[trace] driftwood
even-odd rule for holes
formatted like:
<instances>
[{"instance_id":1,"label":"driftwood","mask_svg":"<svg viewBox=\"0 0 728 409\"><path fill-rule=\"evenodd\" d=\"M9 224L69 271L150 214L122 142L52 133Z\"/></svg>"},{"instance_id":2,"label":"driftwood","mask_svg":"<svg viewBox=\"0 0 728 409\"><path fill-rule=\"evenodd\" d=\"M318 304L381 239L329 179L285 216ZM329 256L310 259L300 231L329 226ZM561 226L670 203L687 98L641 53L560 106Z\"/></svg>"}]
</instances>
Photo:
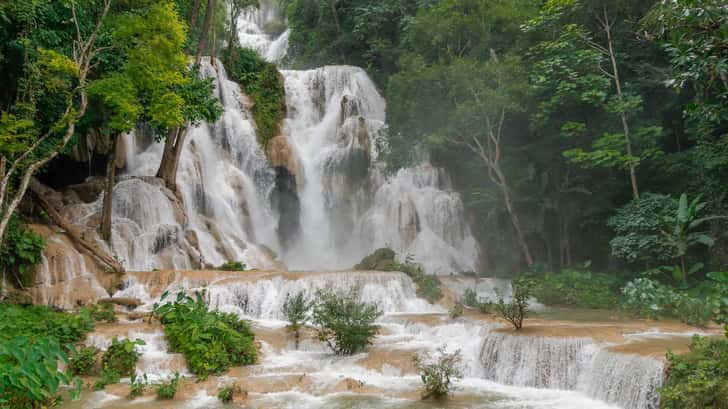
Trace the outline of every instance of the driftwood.
<instances>
[{"instance_id":1,"label":"driftwood","mask_svg":"<svg viewBox=\"0 0 728 409\"><path fill-rule=\"evenodd\" d=\"M40 205L56 225L63 229L69 237L79 247L79 250L85 250L96 259L103 264L109 267L112 271L120 273L124 271L124 267L103 248L95 243L85 239L80 229L65 218L59 212L47 199L51 189L45 186L36 179L33 178L30 184L30 188Z\"/></svg>"},{"instance_id":2,"label":"driftwood","mask_svg":"<svg viewBox=\"0 0 728 409\"><path fill-rule=\"evenodd\" d=\"M98 304L114 304L134 308L141 306L142 304L141 300L136 298L120 297L113 297L111 298L102 298L97 301Z\"/></svg>"}]
</instances>

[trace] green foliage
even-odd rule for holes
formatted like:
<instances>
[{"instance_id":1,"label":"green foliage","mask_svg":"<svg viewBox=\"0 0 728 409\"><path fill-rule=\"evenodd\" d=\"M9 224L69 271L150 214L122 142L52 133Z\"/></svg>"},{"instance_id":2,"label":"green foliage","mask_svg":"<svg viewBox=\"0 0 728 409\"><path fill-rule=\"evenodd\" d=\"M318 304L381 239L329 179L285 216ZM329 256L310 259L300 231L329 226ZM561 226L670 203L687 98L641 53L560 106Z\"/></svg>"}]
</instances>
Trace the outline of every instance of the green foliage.
<instances>
[{"instance_id":1,"label":"green foliage","mask_svg":"<svg viewBox=\"0 0 728 409\"><path fill-rule=\"evenodd\" d=\"M511 323L516 330L522 330L523 322L528 313L528 302L533 290L534 282L530 279L522 277L512 280L512 294L510 302L505 302L504 297L499 297L498 303L494 307L497 313L504 319Z\"/></svg>"},{"instance_id":2,"label":"green foliage","mask_svg":"<svg viewBox=\"0 0 728 409\"><path fill-rule=\"evenodd\" d=\"M117 318L114 309L114 305L111 303L103 303L101 304L94 304L87 307L82 308L94 321L98 322L102 322L113 323L117 322Z\"/></svg>"},{"instance_id":3,"label":"green foliage","mask_svg":"<svg viewBox=\"0 0 728 409\"><path fill-rule=\"evenodd\" d=\"M728 408L728 339L711 339L694 336L689 353L683 355L667 354L669 364L668 375L664 385L660 392L661 400L661 407L667 409L701 409L705 408L724 409Z\"/></svg>"},{"instance_id":4,"label":"green foliage","mask_svg":"<svg viewBox=\"0 0 728 409\"><path fill-rule=\"evenodd\" d=\"M715 291L711 298L713 302L713 307L716 312L715 315L715 321L721 324L728 325L728 272L715 272L707 274L711 281L711 287Z\"/></svg>"},{"instance_id":5,"label":"green foliage","mask_svg":"<svg viewBox=\"0 0 728 409\"><path fill-rule=\"evenodd\" d=\"M103 369L99 377L93 385L93 389L97 391L105 389L106 385L116 384L120 382L121 376L118 372L108 369Z\"/></svg>"},{"instance_id":6,"label":"green foliage","mask_svg":"<svg viewBox=\"0 0 728 409\"><path fill-rule=\"evenodd\" d=\"M166 400L173 399L176 394L179 378L180 378L179 373L176 373L174 377L167 382L161 384L156 387L156 392L158 399Z\"/></svg>"},{"instance_id":7,"label":"green foliage","mask_svg":"<svg viewBox=\"0 0 728 409\"><path fill-rule=\"evenodd\" d=\"M81 387L80 380L73 378L70 369L64 372L59 370L58 362L68 363L67 355L55 338L28 338L24 336L0 339L0 407L18 409L33 409L51 404L62 385L73 386L72 395L77 397Z\"/></svg>"},{"instance_id":8,"label":"green foliage","mask_svg":"<svg viewBox=\"0 0 728 409\"><path fill-rule=\"evenodd\" d=\"M265 148L270 140L280 134L280 126L286 115L286 106L284 81L275 64L266 62L255 50L249 49L237 48L233 50L228 50L223 62L230 77L240 84L246 95L251 98L253 105L252 112L256 127L256 133L260 144Z\"/></svg>"},{"instance_id":9,"label":"green foliage","mask_svg":"<svg viewBox=\"0 0 728 409\"><path fill-rule=\"evenodd\" d=\"M283 305L283 312L289 322L288 329L294 333L296 348L298 348L300 337L300 328L308 319L313 303L307 300L304 292L300 292L292 297L288 294Z\"/></svg>"},{"instance_id":10,"label":"green foliage","mask_svg":"<svg viewBox=\"0 0 728 409\"><path fill-rule=\"evenodd\" d=\"M440 281L434 276L426 274L420 265L416 264L409 254L403 262L396 261L396 253L392 250L388 248L379 248L369 255L363 258L360 263L354 266L354 269L359 270L394 271L403 272L413 280L417 287L417 295L433 303L441 299L443 295L440 286Z\"/></svg>"},{"instance_id":11,"label":"green foliage","mask_svg":"<svg viewBox=\"0 0 728 409\"><path fill-rule=\"evenodd\" d=\"M226 404L232 402L234 397L235 391L240 389L237 384L227 384L218 389L217 397L221 402Z\"/></svg>"},{"instance_id":12,"label":"green foliage","mask_svg":"<svg viewBox=\"0 0 728 409\"><path fill-rule=\"evenodd\" d=\"M622 307L638 316L650 318L675 317L688 324L701 327L710 322L717 310L716 306L718 302L715 295L701 295L693 296L686 292L677 290L647 278L640 278L627 283L622 290L623 297Z\"/></svg>"},{"instance_id":13,"label":"green foliage","mask_svg":"<svg viewBox=\"0 0 728 409\"><path fill-rule=\"evenodd\" d=\"M373 323L382 314L377 305L358 302L356 293L340 294L329 292L320 292L316 295L318 299L313 309L313 322L319 327L317 335L319 340L326 343L336 355L351 355L361 351L371 344L378 331L378 326Z\"/></svg>"},{"instance_id":14,"label":"green foliage","mask_svg":"<svg viewBox=\"0 0 728 409\"><path fill-rule=\"evenodd\" d=\"M0 340L23 336L31 339L46 338L54 338L62 345L72 344L83 340L88 332L92 331L94 327L94 321L86 314L75 314L57 312L47 307L39 306L31 306L23 307L0 303Z\"/></svg>"},{"instance_id":15,"label":"green foliage","mask_svg":"<svg viewBox=\"0 0 728 409\"><path fill-rule=\"evenodd\" d=\"M485 314L490 313L493 309L494 303L479 298L475 290L469 288L464 291L462 302L463 305L468 307L477 309L480 313Z\"/></svg>"},{"instance_id":16,"label":"green foliage","mask_svg":"<svg viewBox=\"0 0 728 409\"><path fill-rule=\"evenodd\" d=\"M134 399L142 395L148 385L148 380L146 372L142 377L138 377L135 372L131 377L129 399Z\"/></svg>"},{"instance_id":17,"label":"green foliage","mask_svg":"<svg viewBox=\"0 0 728 409\"><path fill-rule=\"evenodd\" d=\"M244 263L237 261L228 261L217 268L218 270L227 271L244 271L246 267Z\"/></svg>"},{"instance_id":18,"label":"green foliage","mask_svg":"<svg viewBox=\"0 0 728 409\"><path fill-rule=\"evenodd\" d=\"M639 262L654 263L659 263L672 260L675 250L672 245L664 240L663 232L669 225L665 223L673 217L678 206L678 202L669 196L649 193L641 194L639 199L634 200L617 210L616 214L608 220L608 225L613 228L616 234L610 243L613 255L631 263Z\"/></svg>"},{"instance_id":19,"label":"green foliage","mask_svg":"<svg viewBox=\"0 0 728 409\"><path fill-rule=\"evenodd\" d=\"M619 300L619 281L614 275L598 273L579 269L568 269L555 273L535 274L528 276L534 280L533 296L541 302L547 305L566 306L600 309L610 309L616 306Z\"/></svg>"},{"instance_id":20,"label":"green foliage","mask_svg":"<svg viewBox=\"0 0 728 409\"><path fill-rule=\"evenodd\" d=\"M0 269L8 274L8 276L13 277L20 286L24 287L33 285L31 274L33 267L42 261L42 254L46 245L45 241L41 236L27 228L17 217L12 217L8 225L2 245L0 245Z\"/></svg>"},{"instance_id":21,"label":"green foliage","mask_svg":"<svg viewBox=\"0 0 728 409\"><path fill-rule=\"evenodd\" d=\"M154 312L164 326L165 335L172 351L182 353L185 357L189 369L199 377L204 378L212 374L218 374L235 365L249 365L255 362L257 353L254 343L254 335L248 323L231 314L210 310L201 293L196 293L195 299L180 292L174 301L155 305ZM164 293L161 303L165 301L168 294Z\"/></svg>"},{"instance_id":22,"label":"green foliage","mask_svg":"<svg viewBox=\"0 0 728 409\"><path fill-rule=\"evenodd\" d=\"M103 371L109 371L117 373L121 376L130 376L134 371L137 362L141 354L137 350L137 345L145 345L144 341L140 339L134 340L125 339L119 340L114 336L111 346L103 353L102 362Z\"/></svg>"},{"instance_id":23,"label":"green foliage","mask_svg":"<svg viewBox=\"0 0 728 409\"><path fill-rule=\"evenodd\" d=\"M421 380L424 385L424 390L422 394L422 399L430 399L428 398L441 399L447 397L454 388L454 384L462 375L460 368L462 360L461 354L459 350L453 353L448 354L443 347L438 349L436 358L426 355L415 355L414 360L415 365L420 373Z\"/></svg>"},{"instance_id":24,"label":"green foliage","mask_svg":"<svg viewBox=\"0 0 728 409\"><path fill-rule=\"evenodd\" d=\"M96 347L82 347L71 356L69 364L69 368L74 375L88 375L92 373L96 365L96 357L99 351Z\"/></svg>"}]
</instances>

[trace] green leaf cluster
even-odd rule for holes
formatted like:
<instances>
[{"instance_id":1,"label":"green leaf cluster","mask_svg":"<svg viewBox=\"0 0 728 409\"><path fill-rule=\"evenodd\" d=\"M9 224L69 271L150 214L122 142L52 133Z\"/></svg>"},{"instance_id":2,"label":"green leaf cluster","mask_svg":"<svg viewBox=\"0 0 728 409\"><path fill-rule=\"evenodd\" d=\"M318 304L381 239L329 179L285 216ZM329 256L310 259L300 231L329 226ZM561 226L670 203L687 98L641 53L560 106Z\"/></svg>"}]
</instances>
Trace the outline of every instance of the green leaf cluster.
<instances>
[{"instance_id":1,"label":"green leaf cluster","mask_svg":"<svg viewBox=\"0 0 728 409\"><path fill-rule=\"evenodd\" d=\"M618 305L619 299L620 280L613 274L598 273L583 269L565 269L555 273L534 274L528 276L534 280L533 296L539 301L547 305L564 306L598 309L611 309Z\"/></svg>"},{"instance_id":2,"label":"green leaf cluster","mask_svg":"<svg viewBox=\"0 0 728 409\"><path fill-rule=\"evenodd\" d=\"M326 343L336 355L352 355L363 350L371 344L378 331L378 326L373 322L382 315L377 305L368 303L358 302L356 292L345 294L320 291L317 295L317 301L313 309L312 320L318 327L317 336L319 340Z\"/></svg>"},{"instance_id":3,"label":"green leaf cluster","mask_svg":"<svg viewBox=\"0 0 728 409\"><path fill-rule=\"evenodd\" d=\"M165 335L172 351L182 353L185 357L188 368L200 378L221 373L235 365L250 365L256 361L257 353L254 343L254 335L248 323L233 314L210 310L201 293L197 292L194 299L180 292L174 301L155 305L154 313L164 326ZM167 294L165 294L160 302L165 302Z\"/></svg>"},{"instance_id":4,"label":"green leaf cluster","mask_svg":"<svg viewBox=\"0 0 728 409\"><path fill-rule=\"evenodd\" d=\"M42 261L42 254L46 246L45 240L38 234L27 228L18 217L13 216L10 220L2 245L0 247L0 269L5 272L9 277L14 277L19 285L23 287L33 285L33 280L32 272L34 267Z\"/></svg>"},{"instance_id":5,"label":"green leaf cluster","mask_svg":"<svg viewBox=\"0 0 728 409\"><path fill-rule=\"evenodd\" d=\"M256 128L256 132L260 145L265 148L270 140L281 133L280 127L287 112L284 81L275 64L266 62L255 50L236 47L228 51L223 61L229 76L241 85L243 91L253 102L252 113Z\"/></svg>"},{"instance_id":6,"label":"green leaf cluster","mask_svg":"<svg viewBox=\"0 0 728 409\"><path fill-rule=\"evenodd\" d=\"M668 374L664 386L660 389L661 407L667 409L701 409L705 408L722 409L728 408L728 339L712 339L695 336L690 347L690 352L683 355L667 354L668 364Z\"/></svg>"},{"instance_id":7,"label":"green leaf cluster","mask_svg":"<svg viewBox=\"0 0 728 409\"><path fill-rule=\"evenodd\" d=\"M138 360L141 355L136 346L145 345L144 341L140 339L133 340L125 339L120 340L114 337L111 344L104 353L102 359L102 363L103 371L110 371L118 374L123 377L130 376L134 371Z\"/></svg>"}]
</instances>

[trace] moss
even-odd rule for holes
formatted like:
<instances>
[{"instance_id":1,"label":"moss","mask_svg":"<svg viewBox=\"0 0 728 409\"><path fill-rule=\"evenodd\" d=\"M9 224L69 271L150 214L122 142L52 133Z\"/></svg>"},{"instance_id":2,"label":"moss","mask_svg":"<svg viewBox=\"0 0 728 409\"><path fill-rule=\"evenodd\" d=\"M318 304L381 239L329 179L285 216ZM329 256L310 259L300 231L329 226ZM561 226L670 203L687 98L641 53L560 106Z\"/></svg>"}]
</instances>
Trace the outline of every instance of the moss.
<instances>
[{"instance_id":1,"label":"moss","mask_svg":"<svg viewBox=\"0 0 728 409\"><path fill-rule=\"evenodd\" d=\"M271 139L280 134L281 124L287 113L284 80L275 64L267 62L254 50L236 47L226 52L223 61L227 72L232 79L240 84L243 90L253 103L252 113L257 129L257 137L261 146L265 149Z\"/></svg>"}]
</instances>

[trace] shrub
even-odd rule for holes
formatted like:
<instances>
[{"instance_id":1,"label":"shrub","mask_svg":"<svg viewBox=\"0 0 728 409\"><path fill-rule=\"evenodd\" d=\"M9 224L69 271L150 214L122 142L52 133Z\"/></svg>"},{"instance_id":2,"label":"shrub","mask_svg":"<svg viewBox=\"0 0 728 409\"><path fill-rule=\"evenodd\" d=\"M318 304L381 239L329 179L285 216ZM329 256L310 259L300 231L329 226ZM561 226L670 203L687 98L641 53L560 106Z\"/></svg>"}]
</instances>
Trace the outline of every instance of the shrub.
<instances>
[{"instance_id":1,"label":"shrub","mask_svg":"<svg viewBox=\"0 0 728 409\"><path fill-rule=\"evenodd\" d=\"M116 337L112 339L112 343L103 355L102 362L103 371L110 371L118 373L121 376L130 376L134 371L137 361L141 355L136 348L137 345L145 345L144 341L140 339L132 341L128 339L118 340Z\"/></svg>"},{"instance_id":2,"label":"shrub","mask_svg":"<svg viewBox=\"0 0 728 409\"><path fill-rule=\"evenodd\" d=\"M72 393L73 399L80 393L81 383L78 378L73 378L70 370L63 372L58 369L58 361L68 363L67 356L60 344L53 338L36 338L32 339L24 336L20 336L9 339L0 339L0 407L19 408L33 408L50 406L56 395L62 385L73 386Z\"/></svg>"},{"instance_id":3,"label":"shrub","mask_svg":"<svg viewBox=\"0 0 728 409\"><path fill-rule=\"evenodd\" d=\"M498 302L495 306L497 313L512 324L516 330L521 330L524 319L528 312L528 299L530 298L533 286L533 282L529 279L525 278L517 278L512 281L512 286L513 292L511 301L506 303L501 296Z\"/></svg>"},{"instance_id":4,"label":"shrub","mask_svg":"<svg viewBox=\"0 0 728 409\"><path fill-rule=\"evenodd\" d=\"M142 377L138 377L136 374L131 374L129 399L133 399L142 395L148 385L148 378L146 373Z\"/></svg>"},{"instance_id":5,"label":"shrub","mask_svg":"<svg viewBox=\"0 0 728 409\"><path fill-rule=\"evenodd\" d=\"M361 303L356 301L356 294L352 293L345 295L328 292L319 292L317 302L313 310L313 322L319 326L318 333L318 339L325 343L338 355L351 355L362 350L372 343L372 339L378 333L378 326L372 324L382 313L375 304Z\"/></svg>"},{"instance_id":6,"label":"shrub","mask_svg":"<svg viewBox=\"0 0 728 409\"><path fill-rule=\"evenodd\" d=\"M615 276L587 271L566 269L558 273L548 273L529 276L534 282L533 296L541 302L548 305L567 306L598 309L608 309L613 308L618 304L619 296L619 282Z\"/></svg>"},{"instance_id":7,"label":"shrub","mask_svg":"<svg viewBox=\"0 0 728 409\"><path fill-rule=\"evenodd\" d=\"M283 306L283 312L289 322L288 329L294 333L296 350L298 348L300 339L300 328L308 318L311 307L311 303L307 301L304 293L299 291L294 297L287 296Z\"/></svg>"},{"instance_id":8,"label":"shrub","mask_svg":"<svg viewBox=\"0 0 728 409\"><path fill-rule=\"evenodd\" d=\"M157 385L156 392L158 399L168 400L173 399L176 394L178 382L180 377L178 372L174 377L168 382Z\"/></svg>"},{"instance_id":9,"label":"shrub","mask_svg":"<svg viewBox=\"0 0 728 409\"><path fill-rule=\"evenodd\" d=\"M240 387L236 384L230 384L228 385L224 385L223 387L219 388L217 396L220 401L226 404L232 402L234 397L235 392L240 390Z\"/></svg>"},{"instance_id":10,"label":"shrub","mask_svg":"<svg viewBox=\"0 0 728 409\"><path fill-rule=\"evenodd\" d=\"M244 271L246 267L244 263L237 261L228 261L217 268L217 270L228 271Z\"/></svg>"},{"instance_id":11,"label":"shrub","mask_svg":"<svg viewBox=\"0 0 728 409\"><path fill-rule=\"evenodd\" d=\"M387 248L381 248L374 251L371 255L364 257L360 263L354 266L355 269L360 270L397 271L404 273L410 277L417 287L417 295L427 300L431 303L439 301L443 295L440 286L440 280L435 276L425 274L421 266L415 263L411 256L407 256L404 262L400 263L395 260L396 253L392 250Z\"/></svg>"},{"instance_id":12,"label":"shrub","mask_svg":"<svg viewBox=\"0 0 728 409\"><path fill-rule=\"evenodd\" d=\"M42 261L42 254L46 245L45 240L39 235L26 227L18 217L14 216L10 219L2 246L0 246L0 270L7 272L12 274L15 281L20 287L27 287L32 285L32 267L38 264Z\"/></svg>"},{"instance_id":13,"label":"shrub","mask_svg":"<svg viewBox=\"0 0 728 409\"><path fill-rule=\"evenodd\" d=\"M240 84L244 92L253 102L252 114L255 121L258 140L261 146L265 149L272 138L280 134L280 126L287 113L284 81L275 64L266 61L254 50L239 47L235 47L222 59L227 71L231 78Z\"/></svg>"},{"instance_id":14,"label":"shrub","mask_svg":"<svg viewBox=\"0 0 728 409\"><path fill-rule=\"evenodd\" d=\"M461 372L459 368L462 358L459 350L451 354L446 353L444 347L438 349L437 358L426 355L415 355L414 360L415 365L420 373L421 379L424 385L424 390L422 394L423 399L433 398L438 399L448 396L453 388L453 384L462 376Z\"/></svg>"},{"instance_id":15,"label":"shrub","mask_svg":"<svg viewBox=\"0 0 728 409\"><path fill-rule=\"evenodd\" d=\"M669 362L667 378L661 392L661 406L666 409L701 409L705 408L722 409L728 409L728 339L713 340L694 336L689 353L682 355L666 354Z\"/></svg>"},{"instance_id":16,"label":"shrub","mask_svg":"<svg viewBox=\"0 0 728 409\"><path fill-rule=\"evenodd\" d=\"M254 343L254 336L247 322L238 318L235 314L228 314L217 311L210 311L201 293L197 292L194 299L180 292L174 302L155 306L154 313L160 320L164 326L165 335L173 352L178 352L183 354L191 371L204 380L208 375L221 373L234 365L248 365L255 362L257 353ZM162 296L163 302L168 294Z\"/></svg>"},{"instance_id":17,"label":"shrub","mask_svg":"<svg viewBox=\"0 0 728 409\"><path fill-rule=\"evenodd\" d=\"M94 390L103 390L107 385L119 383L121 377L119 373L113 370L109 369L103 369L100 376L97 380L94 385Z\"/></svg>"},{"instance_id":18,"label":"shrub","mask_svg":"<svg viewBox=\"0 0 728 409\"><path fill-rule=\"evenodd\" d=\"M636 315L642 317L655 319L663 317L674 317L689 325L704 326L713 318L717 303L715 295L701 296L694 297L685 292L677 291L671 287L647 278L638 278L626 284L622 291L623 296L622 307Z\"/></svg>"},{"instance_id":19,"label":"shrub","mask_svg":"<svg viewBox=\"0 0 728 409\"><path fill-rule=\"evenodd\" d=\"M477 309L481 314L487 314L491 312L494 304L490 302L478 298L475 290L469 288L464 291L462 304L468 307Z\"/></svg>"},{"instance_id":20,"label":"shrub","mask_svg":"<svg viewBox=\"0 0 728 409\"><path fill-rule=\"evenodd\" d=\"M100 350L94 347L82 347L70 359L69 367L74 375L87 375L92 372L96 364L96 356Z\"/></svg>"},{"instance_id":21,"label":"shrub","mask_svg":"<svg viewBox=\"0 0 728 409\"><path fill-rule=\"evenodd\" d=\"M105 303L101 304L96 304L83 308L95 322L102 322L113 323L117 322L117 318L115 313L113 304L109 303Z\"/></svg>"},{"instance_id":22,"label":"shrub","mask_svg":"<svg viewBox=\"0 0 728 409\"><path fill-rule=\"evenodd\" d=\"M43 306L19 306L0 303L0 339L7 339L19 336L25 336L31 339L46 338L55 338L61 345L72 344L83 340L88 332L93 331L94 323L88 314L74 314L59 312Z\"/></svg>"}]
</instances>

